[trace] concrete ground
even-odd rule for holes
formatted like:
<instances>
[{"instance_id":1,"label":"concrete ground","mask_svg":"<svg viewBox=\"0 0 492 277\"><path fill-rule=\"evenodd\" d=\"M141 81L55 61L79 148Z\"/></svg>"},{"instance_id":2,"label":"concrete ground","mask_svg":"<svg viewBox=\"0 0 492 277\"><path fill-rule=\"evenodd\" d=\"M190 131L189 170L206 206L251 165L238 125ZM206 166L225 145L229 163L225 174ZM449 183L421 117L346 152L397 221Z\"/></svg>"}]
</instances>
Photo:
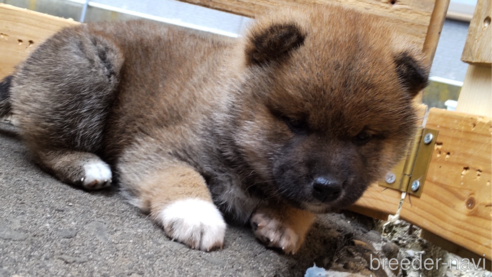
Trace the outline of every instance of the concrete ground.
<instances>
[{"instance_id":1,"label":"concrete ground","mask_svg":"<svg viewBox=\"0 0 492 277\"><path fill-rule=\"evenodd\" d=\"M351 225L339 215L327 215L320 218L310 233L302 250L294 256L288 256L264 247L256 241L251 231L245 227L230 226L226 233L224 249L208 253L192 250L167 238L161 228L153 224L146 216L125 202L115 189L101 192L89 193L63 184L34 165L12 126L0 122L0 277L7 276L303 276L307 269L315 263L319 266L329 267L333 264L334 254L344 242L352 239L354 235Z\"/></svg>"}]
</instances>

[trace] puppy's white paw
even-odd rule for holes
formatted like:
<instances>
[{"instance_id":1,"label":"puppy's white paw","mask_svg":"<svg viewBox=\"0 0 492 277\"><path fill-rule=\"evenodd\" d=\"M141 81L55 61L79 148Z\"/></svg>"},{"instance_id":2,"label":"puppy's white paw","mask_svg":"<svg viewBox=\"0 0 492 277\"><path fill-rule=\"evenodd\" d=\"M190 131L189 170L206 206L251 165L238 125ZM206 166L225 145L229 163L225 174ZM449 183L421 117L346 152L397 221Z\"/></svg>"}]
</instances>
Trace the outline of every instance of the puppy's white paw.
<instances>
[{"instance_id":1,"label":"puppy's white paw","mask_svg":"<svg viewBox=\"0 0 492 277\"><path fill-rule=\"evenodd\" d=\"M85 174L85 176L80 180L84 188L91 190L99 189L110 186L112 179L112 173L110 168L107 164L102 161L91 161L83 166Z\"/></svg>"},{"instance_id":2,"label":"puppy's white paw","mask_svg":"<svg viewBox=\"0 0 492 277\"><path fill-rule=\"evenodd\" d=\"M203 251L209 251L218 248L222 248L226 227L225 223L222 216L214 204L200 199L190 199L179 200L165 207L158 216L158 220L162 222L166 234L173 239L183 243L194 249L199 249Z\"/></svg>"},{"instance_id":3,"label":"puppy's white paw","mask_svg":"<svg viewBox=\"0 0 492 277\"><path fill-rule=\"evenodd\" d=\"M257 238L268 247L279 248L286 253L290 254L294 254L298 251L302 244L304 239L303 235L296 233L295 229L288 225L287 223L283 222L267 213L257 212L251 217L250 221L252 228Z\"/></svg>"}]
</instances>

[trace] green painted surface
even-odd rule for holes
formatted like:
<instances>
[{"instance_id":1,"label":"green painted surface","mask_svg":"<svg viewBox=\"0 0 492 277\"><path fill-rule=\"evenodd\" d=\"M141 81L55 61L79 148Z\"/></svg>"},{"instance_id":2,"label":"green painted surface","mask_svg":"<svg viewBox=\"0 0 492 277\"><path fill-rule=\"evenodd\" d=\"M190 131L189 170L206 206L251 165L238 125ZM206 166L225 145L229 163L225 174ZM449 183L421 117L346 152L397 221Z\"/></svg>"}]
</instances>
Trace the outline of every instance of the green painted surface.
<instances>
[{"instance_id":1,"label":"green painted surface","mask_svg":"<svg viewBox=\"0 0 492 277\"><path fill-rule=\"evenodd\" d=\"M423 96L423 103L429 106L429 108L434 107L445 109L447 108L444 104L446 100L458 100L459 95L461 88L460 86L437 82L431 81L428 86L424 91Z\"/></svg>"}]
</instances>

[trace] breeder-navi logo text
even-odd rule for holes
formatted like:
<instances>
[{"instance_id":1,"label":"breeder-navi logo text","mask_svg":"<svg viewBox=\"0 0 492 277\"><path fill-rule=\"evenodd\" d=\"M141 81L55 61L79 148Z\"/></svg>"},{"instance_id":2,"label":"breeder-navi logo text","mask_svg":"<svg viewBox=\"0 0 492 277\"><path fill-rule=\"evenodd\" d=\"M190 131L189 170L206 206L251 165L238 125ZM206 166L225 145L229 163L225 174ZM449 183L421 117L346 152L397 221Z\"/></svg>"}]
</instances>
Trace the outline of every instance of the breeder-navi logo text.
<instances>
[{"instance_id":1,"label":"breeder-navi logo text","mask_svg":"<svg viewBox=\"0 0 492 277\"><path fill-rule=\"evenodd\" d=\"M371 263L370 264L370 269L373 270L384 269L388 268L392 270L397 270L401 265L401 269L406 270L412 269L417 270L428 270L439 269L440 266L442 266L460 270L470 270L474 269L477 270L481 268L485 270L485 258L479 258L478 261L472 258L473 259L462 258L464 259L454 259L452 258L448 259L448 263L444 263L441 258L434 260L430 258L422 259L422 253L415 253L419 256L411 259L406 258L399 260L395 258L390 259L384 258L385 259L380 259L376 257L373 258L372 253L370 256Z\"/></svg>"}]
</instances>

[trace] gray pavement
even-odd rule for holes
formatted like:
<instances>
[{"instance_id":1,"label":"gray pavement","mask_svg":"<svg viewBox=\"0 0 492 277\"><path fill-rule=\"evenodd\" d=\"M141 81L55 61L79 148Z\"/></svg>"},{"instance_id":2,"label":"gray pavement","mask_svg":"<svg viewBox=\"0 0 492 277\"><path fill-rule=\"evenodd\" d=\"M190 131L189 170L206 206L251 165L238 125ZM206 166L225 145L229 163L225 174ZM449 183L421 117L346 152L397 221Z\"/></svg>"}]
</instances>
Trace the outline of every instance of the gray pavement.
<instances>
[{"instance_id":1,"label":"gray pavement","mask_svg":"<svg viewBox=\"0 0 492 277\"><path fill-rule=\"evenodd\" d=\"M33 164L27 151L20 141L12 126L0 122L0 276L206 276L303 276L305 271L315 263L319 266L328 266L332 263L335 251L350 231L352 227L338 215L327 215L318 220L309 235L306 244L296 256L287 256L266 248L257 242L249 228L230 226L227 230L224 249L209 253L192 250L167 238L161 228L152 223L146 216L125 202L115 189L109 191L90 193L65 185L41 170Z\"/></svg>"}]
</instances>

